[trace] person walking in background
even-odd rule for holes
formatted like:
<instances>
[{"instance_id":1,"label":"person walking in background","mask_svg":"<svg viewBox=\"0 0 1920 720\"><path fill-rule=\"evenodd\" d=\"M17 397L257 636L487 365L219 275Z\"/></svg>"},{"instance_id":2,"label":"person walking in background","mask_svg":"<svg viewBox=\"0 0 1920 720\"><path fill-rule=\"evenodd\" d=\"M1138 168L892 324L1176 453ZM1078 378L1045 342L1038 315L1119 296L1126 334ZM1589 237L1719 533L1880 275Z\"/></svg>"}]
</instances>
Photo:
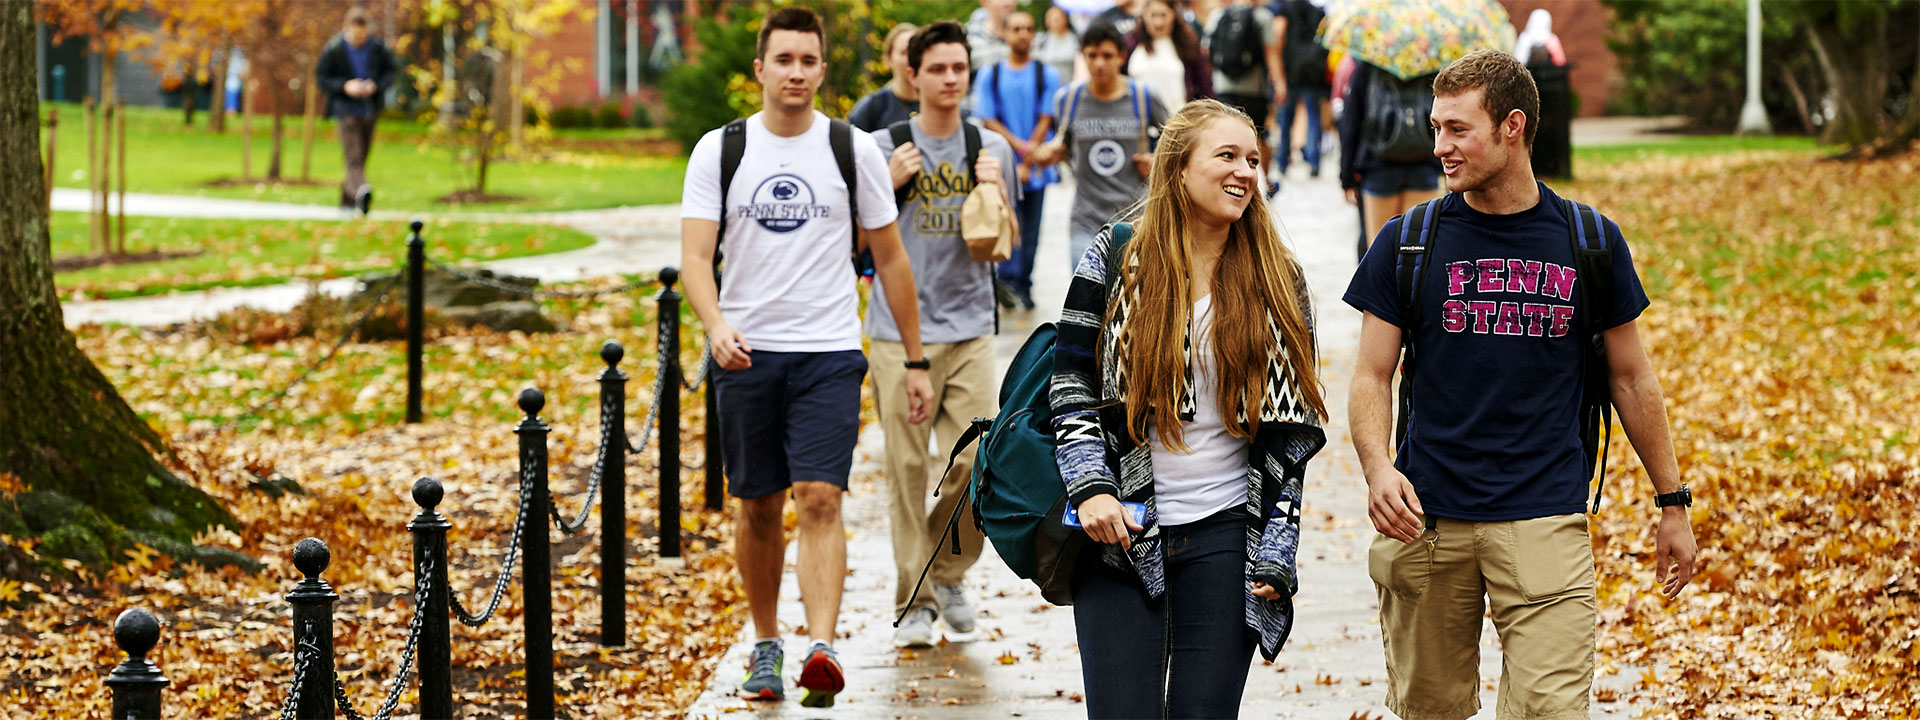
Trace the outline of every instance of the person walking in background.
<instances>
[{"instance_id":1,"label":"person walking in background","mask_svg":"<svg viewBox=\"0 0 1920 720\"><path fill-rule=\"evenodd\" d=\"M1213 61L1213 85L1221 101L1246 113L1261 130L1262 156L1270 161L1261 167L1268 197L1279 190L1279 181L1268 174L1274 156L1266 129L1272 123L1270 97L1285 97L1285 83L1273 26L1274 14L1250 0L1229 0L1210 14L1204 25L1205 44Z\"/></svg>"},{"instance_id":2,"label":"person walking in background","mask_svg":"<svg viewBox=\"0 0 1920 720\"><path fill-rule=\"evenodd\" d=\"M1102 25L1110 27L1119 35L1123 37L1133 32L1139 19L1139 6L1143 0L1114 0L1113 6L1105 9L1095 15L1087 24L1086 31Z\"/></svg>"},{"instance_id":3,"label":"person walking in background","mask_svg":"<svg viewBox=\"0 0 1920 720\"><path fill-rule=\"evenodd\" d=\"M1338 123L1341 149L1340 178L1348 203L1360 205L1367 227L1362 239L1370 242L1390 219L1421 203L1439 196L1440 160L1434 156L1425 110L1432 107L1431 74L1404 81L1370 63L1358 60Z\"/></svg>"},{"instance_id":4,"label":"person walking in background","mask_svg":"<svg viewBox=\"0 0 1920 720\"><path fill-rule=\"evenodd\" d=\"M883 44L886 49L886 61L893 75L889 83L861 98L848 115L848 122L856 128L869 133L887 128L895 123L908 120L918 113L920 105L919 95L908 77L907 44L918 28L910 23L899 23L890 30Z\"/></svg>"},{"instance_id":5,"label":"person walking in background","mask_svg":"<svg viewBox=\"0 0 1920 720\"><path fill-rule=\"evenodd\" d=\"M392 53L380 39L370 35L369 15L362 7L354 6L346 12L343 31L326 46L316 64L315 79L326 98L327 114L336 119L343 149L344 173L339 200L343 214L357 213L364 216L372 209L372 189L366 180L365 167L386 93L392 86L397 65Z\"/></svg>"},{"instance_id":6,"label":"person walking in background","mask_svg":"<svg viewBox=\"0 0 1920 720\"><path fill-rule=\"evenodd\" d=\"M1563 66L1567 64L1566 54L1559 37L1553 32L1551 12L1542 8L1531 11L1526 27L1517 37L1513 54L1522 66L1537 63L1555 66Z\"/></svg>"},{"instance_id":7,"label":"person walking in background","mask_svg":"<svg viewBox=\"0 0 1920 720\"><path fill-rule=\"evenodd\" d=\"M1281 81L1275 84L1275 103L1278 110L1278 153L1274 162L1280 175L1285 176L1292 160L1293 128L1299 109L1305 109L1305 138L1300 148L1301 159L1308 165L1310 176L1317 178L1321 174L1323 141L1322 104L1329 99L1331 88L1327 50L1316 41L1316 35L1325 17L1325 12L1309 0L1282 0L1274 16L1274 36L1285 71Z\"/></svg>"},{"instance_id":8,"label":"person walking in background","mask_svg":"<svg viewBox=\"0 0 1920 720\"><path fill-rule=\"evenodd\" d=\"M1096 231L1141 197L1151 165L1152 139L1169 114L1159 98L1144 86L1121 75L1123 37L1110 25L1093 25L1082 36L1082 59L1090 73L1088 81L1069 85L1055 96L1052 116L1059 119L1059 132L1036 153L1032 163L1043 168L1063 161L1070 162L1076 185L1069 226L1069 262L1077 262L1091 243Z\"/></svg>"},{"instance_id":9,"label":"person walking in background","mask_svg":"<svg viewBox=\"0 0 1920 720\"><path fill-rule=\"evenodd\" d=\"M1010 52L1005 23L1015 9L1015 0L980 0L980 6L971 13L965 26L968 41L972 48L971 67L976 71L989 67L1004 60Z\"/></svg>"},{"instance_id":10,"label":"person walking in background","mask_svg":"<svg viewBox=\"0 0 1920 720\"><path fill-rule=\"evenodd\" d=\"M927 510L928 465L946 454L929 457L929 436L942 448L952 446L975 418L994 415L997 396L993 342L996 326L993 263L973 261L961 232L961 210L973 188L985 184L1004 192L1011 207L1018 198L1013 147L1003 138L964 122L960 107L968 95L970 67L967 32L955 21L938 21L915 33L909 45L909 74L924 100L921 115L872 135L889 159L890 182L900 203L901 236L914 276L925 361L917 365L901 340L900 325L880 281L867 310L867 325L874 368L875 407L884 433L892 544L896 570L895 613L904 614L893 638L897 647L930 648L936 641L934 622L942 620L953 633L973 633L977 619L964 590L964 574L981 555L983 536L969 522L955 528L956 545L943 545L947 522L966 498L973 458L964 452L940 480L936 507ZM932 425L912 421L901 378L917 366L927 370L934 398L928 413ZM930 560L931 587L916 596L912 592Z\"/></svg>"},{"instance_id":11,"label":"person walking in background","mask_svg":"<svg viewBox=\"0 0 1920 720\"><path fill-rule=\"evenodd\" d=\"M1172 0L1146 0L1139 22L1127 37L1123 53L1122 73L1147 85L1170 108L1180 107L1190 99L1213 98L1212 71L1191 25L1181 20Z\"/></svg>"},{"instance_id":12,"label":"person walking in background","mask_svg":"<svg viewBox=\"0 0 1920 720\"><path fill-rule=\"evenodd\" d=\"M999 279L1007 294L1000 299L1003 306L1033 310L1032 273L1038 244L1046 186L1058 180L1057 168L1035 166L1032 161L1033 152L1047 140L1052 118L1051 99L1063 85L1062 78L1054 69L1032 58L1035 30L1033 16L1017 11L1007 18L1006 29L1010 53L1005 61L978 71L973 105L985 128L1005 138L1019 158L1017 173L1022 191L1015 208L1022 239L1013 256L999 265Z\"/></svg>"},{"instance_id":13,"label":"person walking in background","mask_svg":"<svg viewBox=\"0 0 1920 720\"><path fill-rule=\"evenodd\" d=\"M1050 396L1057 463L1082 529L1096 544L1080 554L1074 573L1073 608L1089 718L1145 717L1220 718L1237 716L1255 648L1272 661L1292 630L1301 501L1306 462L1325 445L1325 415L1308 289L1301 266L1282 240L1259 188L1260 140L1250 117L1216 100L1191 101L1168 122L1153 158L1152 184L1132 240L1113 253L1113 228L1103 229L1079 261L1062 314Z\"/></svg>"},{"instance_id":14,"label":"person walking in background","mask_svg":"<svg viewBox=\"0 0 1920 720\"><path fill-rule=\"evenodd\" d=\"M1360 346L1350 394L1351 434L1366 477L1369 516L1378 533L1369 552L1369 572L1377 587L1387 667L1386 706L1408 720L1461 720L1479 710L1481 617L1490 615L1503 655L1498 718L1588 718L1595 667L1595 570L1585 500L1594 464L1580 438L1588 364L1593 362L1656 492L1655 578L1670 601L1691 581L1697 551L1687 512L1692 499L1675 460L1660 385L1641 344L1636 319L1649 304L1621 229L1598 214L1563 200L1533 175L1529 158L1539 111L1537 91L1527 70L1505 52L1481 49L1446 67L1433 83L1433 152L1444 161L1448 196L1387 224L1354 275L1344 300L1363 314ZM1398 366L1408 376L1403 435L1395 453L1392 379ZM1607 266L1580 259L1570 236L1605 240ZM1404 259L1416 243L1425 248L1417 266ZM1603 338L1603 355L1594 356L1594 336ZM1421 240L1400 241L1402 229Z\"/></svg>"},{"instance_id":15,"label":"person walking in background","mask_svg":"<svg viewBox=\"0 0 1920 720\"><path fill-rule=\"evenodd\" d=\"M783 700L783 648L777 614L786 543L783 521L789 492L797 505L801 594L810 641L798 680L804 707L831 707L846 681L833 644L847 571L846 534L841 512L860 424L861 386L869 364L862 354L857 292L848 257L861 245L871 246L883 299L898 315L899 344L913 364L898 377L909 423L925 421L933 394L924 363L914 277L898 231L886 159L870 136L830 119L813 107L826 71L825 35L816 14L789 6L768 14L758 35L754 71L762 89L764 111L705 134L690 154L682 201L682 278L689 303L705 328L718 370L712 381L718 400L729 494L740 499L735 555L757 638L740 695L749 700ZM714 255L724 247L728 279L723 292L714 286ZM854 169L851 183L841 172L843 158Z\"/></svg>"},{"instance_id":16,"label":"person walking in background","mask_svg":"<svg viewBox=\"0 0 1920 720\"><path fill-rule=\"evenodd\" d=\"M1075 64L1080 51L1079 39L1072 26L1070 17L1065 10L1057 6L1050 6L1045 13L1045 31L1036 37L1033 56L1042 63L1054 70L1063 83L1072 81L1075 77Z\"/></svg>"}]
</instances>

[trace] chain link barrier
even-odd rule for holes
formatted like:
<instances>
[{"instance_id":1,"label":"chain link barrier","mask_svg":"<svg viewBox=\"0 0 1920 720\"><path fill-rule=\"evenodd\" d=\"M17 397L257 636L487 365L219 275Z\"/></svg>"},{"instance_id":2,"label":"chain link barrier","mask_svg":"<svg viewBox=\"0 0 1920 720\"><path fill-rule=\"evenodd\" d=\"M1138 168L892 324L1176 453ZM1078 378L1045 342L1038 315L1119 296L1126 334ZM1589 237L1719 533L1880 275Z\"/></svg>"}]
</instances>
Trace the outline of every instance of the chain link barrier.
<instances>
[{"instance_id":1,"label":"chain link barrier","mask_svg":"<svg viewBox=\"0 0 1920 720\"><path fill-rule=\"evenodd\" d=\"M428 263L437 269L457 279L511 294L534 299L575 299L627 293L658 285L658 280L641 280L606 289L583 291L540 290L464 271L428 256Z\"/></svg>"},{"instance_id":2,"label":"chain link barrier","mask_svg":"<svg viewBox=\"0 0 1920 720\"><path fill-rule=\"evenodd\" d=\"M585 526L598 495L605 471L605 466L609 451L609 442L625 443L624 423L614 415L611 398L604 398L601 408L601 423L600 432L602 441L589 477L589 488L585 503L575 519L570 522L564 520L557 504L549 502L549 510L556 527L564 534L573 534ZM609 436L616 427L622 432L620 437L609 440Z\"/></svg>"},{"instance_id":3,"label":"chain link barrier","mask_svg":"<svg viewBox=\"0 0 1920 720\"><path fill-rule=\"evenodd\" d=\"M531 475L533 469L523 464L520 481L520 502L506 555L485 611L477 615L466 610L456 594L449 592L450 601L458 620L469 627L479 627L485 624L495 613L505 594L521 549L531 497Z\"/></svg>"},{"instance_id":4,"label":"chain link barrier","mask_svg":"<svg viewBox=\"0 0 1920 720\"><path fill-rule=\"evenodd\" d=\"M415 653L424 626L425 612L431 588L434 566L433 561L431 557L424 559L417 569L417 585L413 618L409 624L409 635L400 661L399 672L389 686L388 694L372 720L389 720L397 706L413 671ZM337 709L350 720L365 720L352 706L343 682L336 678L335 687Z\"/></svg>"},{"instance_id":5,"label":"chain link barrier","mask_svg":"<svg viewBox=\"0 0 1920 720\"><path fill-rule=\"evenodd\" d=\"M318 647L309 643L303 646L297 646L295 652L295 671L291 687L291 692L279 715L279 720L293 720L298 707L304 682L313 660L319 653ZM311 632L311 622L307 627Z\"/></svg>"}]
</instances>

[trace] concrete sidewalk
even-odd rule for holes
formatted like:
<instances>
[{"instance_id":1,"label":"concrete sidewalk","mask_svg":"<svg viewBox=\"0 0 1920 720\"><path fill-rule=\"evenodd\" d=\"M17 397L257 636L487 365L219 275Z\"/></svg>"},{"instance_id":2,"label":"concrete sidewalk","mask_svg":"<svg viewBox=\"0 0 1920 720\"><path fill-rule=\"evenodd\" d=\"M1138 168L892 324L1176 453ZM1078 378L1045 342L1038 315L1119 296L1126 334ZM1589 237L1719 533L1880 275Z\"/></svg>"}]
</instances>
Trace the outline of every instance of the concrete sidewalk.
<instances>
[{"instance_id":1,"label":"concrete sidewalk","mask_svg":"<svg viewBox=\"0 0 1920 720\"><path fill-rule=\"evenodd\" d=\"M1012 575L989 547L966 583L980 618L977 635L918 652L892 648L892 557L880 477L883 440L876 426L868 428L856 453L856 481L843 509L849 533L849 572L836 646L850 683L833 710L800 708L797 691L781 704L751 704L733 697L750 653L752 626L721 660L711 685L689 710L689 718L717 718L744 711L768 718L892 718L1085 717L1072 608L1049 606L1028 583ZM1366 569L1367 548L1374 533L1366 516L1364 486L1345 422L1345 401L1358 340L1359 316L1339 301L1354 269L1358 217L1330 177L1309 181L1298 167L1279 198L1277 213L1309 277L1317 311L1323 377L1333 416L1327 427L1329 444L1310 465L1306 491L1296 631L1274 665L1253 661L1242 705L1243 717L1304 718L1392 717L1383 705L1385 672L1375 590ZM1003 368L1035 324L1056 320L1070 275L1064 240L1069 191L1057 186L1050 193L1036 275L1037 312L1004 314L996 349ZM785 668L789 684L796 679L806 640L791 546L780 611L788 656ZM1483 710L1477 718L1492 718L1500 669L1497 640L1488 626L1482 637ZM1593 717L1628 717L1637 707L1595 702ZM1628 675L1600 676L1598 686L1624 690Z\"/></svg>"}]
</instances>

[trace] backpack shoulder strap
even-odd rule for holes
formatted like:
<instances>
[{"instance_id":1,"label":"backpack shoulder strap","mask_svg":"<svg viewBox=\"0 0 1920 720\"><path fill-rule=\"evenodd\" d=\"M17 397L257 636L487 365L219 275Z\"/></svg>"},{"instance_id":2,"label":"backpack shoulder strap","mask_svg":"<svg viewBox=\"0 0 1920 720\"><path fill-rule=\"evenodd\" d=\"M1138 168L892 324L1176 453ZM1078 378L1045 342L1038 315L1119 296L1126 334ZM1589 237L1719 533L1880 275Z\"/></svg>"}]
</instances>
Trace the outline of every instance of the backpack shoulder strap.
<instances>
[{"instance_id":1,"label":"backpack shoulder strap","mask_svg":"<svg viewBox=\"0 0 1920 720\"><path fill-rule=\"evenodd\" d=\"M1063 115L1059 123L1059 134L1064 140L1070 131L1073 119L1077 113L1077 108L1086 89L1086 82L1074 82L1066 88L1066 100Z\"/></svg>"},{"instance_id":2,"label":"backpack shoulder strap","mask_svg":"<svg viewBox=\"0 0 1920 720\"><path fill-rule=\"evenodd\" d=\"M719 230L716 239L716 268L720 257L719 244L724 237L727 218L726 199L733 180L743 159L746 142L746 119L736 119L722 127L720 197L721 216Z\"/></svg>"},{"instance_id":3,"label":"backpack shoulder strap","mask_svg":"<svg viewBox=\"0 0 1920 720\"><path fill-rule=\"evenodd\" d=\"M1579 411L1580 435L1589 471L1599 473L1591 512L1597 512L1604 488L1606 456L1611 434L1612 414L1604 331L1599 325L1612 304L1612 279L1611 246L1606 237L1604 218L1592 208L1576 201L1563 199L1563 210L1567 220L1569 241L1573 254L1576 273L1575 290L1576 314L1582 346L1581 360L1582 396Z\"/></svg>"},{"instance_id":4,"label":"backpack shoulder strap","mask_svg":"<svg viewBox=\"0 0 1920 720\"><path fill-rule=\"evenodd\" d=\"M1412 380L1416 351L1413 339L1420 322L1420 294L1429 261L1429 252L1436 237L1437 215L1444 197L1420 203L1402 216L1399 234L1395 240L1395 265L1398 297L1406 326L1402 330L1402 358L1398 410L1396 414L1396 444L1404 454L1411 425L1412 407Z\"/></svg>"},{"instance_id":5,"label":"backpack shoulder strap","mask_svg":"<svg viewBox=\"0 0 1920 720\"><path fill-rule=\"evenodd\" d=\"M1140 137L1139 152L1145 153L1150 151L1149 130L1148 126L1150 117L1150 89L1142 82L1129 80L1129 88L1133 95L1133 103Z\"/></svg>"},{"instance_id":6,"label":"backpack shoulder strap","mask_svg":"<svg viewBox=\"0 0 1920 720\"><path fill-rule=\"evenodd\" d=\"M980 129L970 122L961 122L964 138L965 166L964 173L970 182L969 189L979 186L979 179L974 174L977 162L983 150L983 140Z\"/></svg>"},{"instance_id":7,"label":"backpack shoulder strap","mask_svg":"<svg viewBox=\"0 0 1920 720\"><path fill-rule=\"evenodd\" d=\"M853 127L842 120L830 120L829 136L832 149L841 176L846 185L849 197L850 219L853 249L857 252L859 248L860 220L858 205L859 187L857 183L856 165L852 140Z\"/></svg>"},{"instance_id":8,"label":"backpack shoulder strap","mask_svg":"<svg viewBox=\"0 0 1920 720\"><path fill-rule=\"evenodd\" d=\"M911 119L891 124L888 129L893 145L896 150L902 146L912 142ZM916 183L910 180L907 184L894 188L896 206L903 206L911 199L915 189Z\"/></svg>"}]
</instances>

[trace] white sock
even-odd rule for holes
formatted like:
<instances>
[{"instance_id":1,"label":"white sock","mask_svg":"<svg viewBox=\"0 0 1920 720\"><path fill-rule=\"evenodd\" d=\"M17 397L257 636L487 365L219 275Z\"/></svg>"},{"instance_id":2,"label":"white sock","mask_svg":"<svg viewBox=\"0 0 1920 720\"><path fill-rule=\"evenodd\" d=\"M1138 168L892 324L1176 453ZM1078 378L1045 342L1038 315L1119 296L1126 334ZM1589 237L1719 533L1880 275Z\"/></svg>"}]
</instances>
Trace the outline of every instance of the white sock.
<instances>
[{"instance_id":1,"label":"white sock","mask_svg":"<svg viewBox=\"0 0 1920 720\"><path fill-rule=\"evenodd\" d=\"M781 645L781 638L777 637L773 637L759 638L755 640L755 644L770 642L777 645Z\"/></svg>"},{"instance_id":2,"label":"white sock","mask_svg":"<svg viewBox=\"0 0 1920 720\"><path fill-rule=\"evenodd\" d=\"M832 648L832 644L830 640L818 638L810 638L810 645L815 644L825 645L830 649Z\"/></svg>"}]
</instances>

